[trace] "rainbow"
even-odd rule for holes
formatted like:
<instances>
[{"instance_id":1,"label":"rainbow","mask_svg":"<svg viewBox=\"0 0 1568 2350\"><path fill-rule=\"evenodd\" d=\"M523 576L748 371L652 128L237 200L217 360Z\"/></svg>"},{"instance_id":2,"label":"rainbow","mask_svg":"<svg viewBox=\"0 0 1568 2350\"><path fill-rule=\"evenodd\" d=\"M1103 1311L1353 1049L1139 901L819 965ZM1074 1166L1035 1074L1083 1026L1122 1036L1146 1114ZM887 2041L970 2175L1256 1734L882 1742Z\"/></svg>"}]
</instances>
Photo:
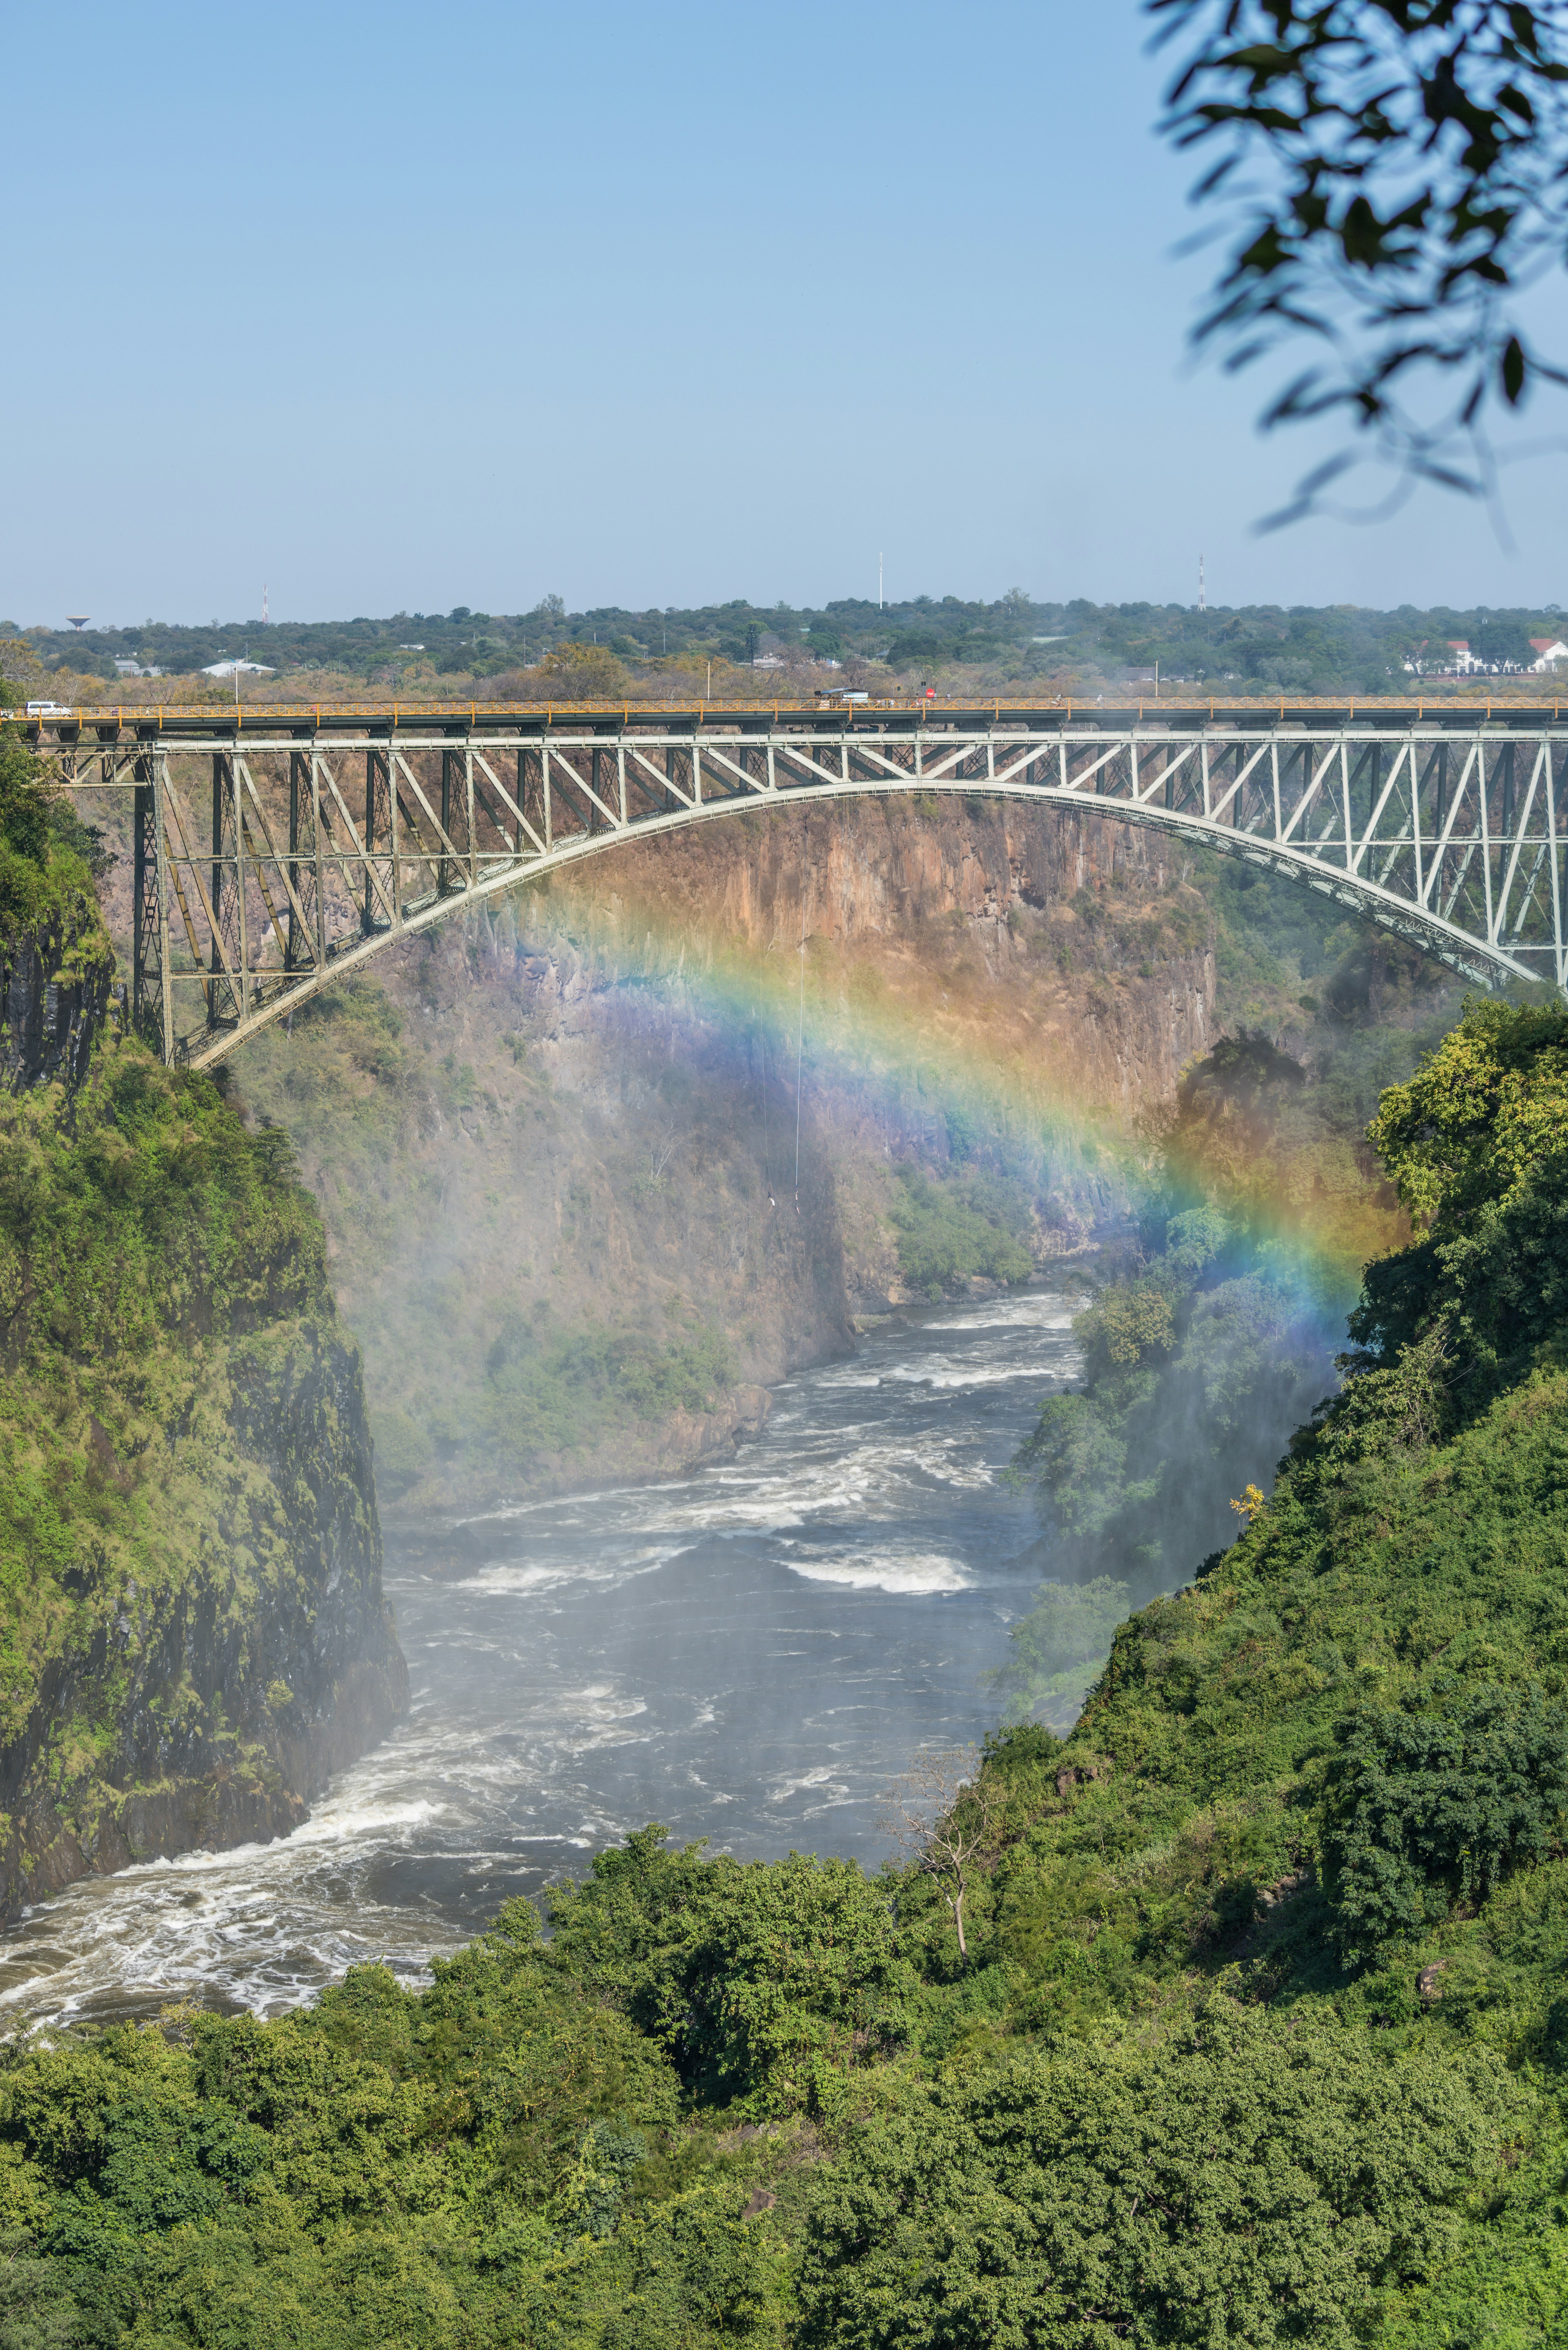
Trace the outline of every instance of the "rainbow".
<instances>
[{"instance_id":1,"label":"rainbow","mask_svg":"<svg viewBox=\"0 0 1568 2350\"><path fill-rule=\"evenodd\" d=\"M755 947L634 885L625 872L562 879L509 899L520 938L567 941L606 982L634 984L639 1018L661 1026L693 1022L748 1057L766 1094L792 1117L797 1085L807 1121L865 1120L920 1160L969 1158L1020 1180L1059 1210L1064 1232L1092 1222L1126 1222L1144 1207L1161 1177L1159 1138L1143 1104L1134 1113L1091 1094L1066 1036L1043 1038L1039 1026L998 1018L996 993L890 945L846 944L807 929L805 940ZM1339 1328L1356 1295L1363 1263L1408 1237L1403 1218L1377 1196L1345 1144L1326 1151L1273 1154L1241 1183L1239 1200L1258 1268L1315 1318ZM1199 1180L1180 1183L1170 1211L1219 1202Z\"/></svg>"}]
</instances>

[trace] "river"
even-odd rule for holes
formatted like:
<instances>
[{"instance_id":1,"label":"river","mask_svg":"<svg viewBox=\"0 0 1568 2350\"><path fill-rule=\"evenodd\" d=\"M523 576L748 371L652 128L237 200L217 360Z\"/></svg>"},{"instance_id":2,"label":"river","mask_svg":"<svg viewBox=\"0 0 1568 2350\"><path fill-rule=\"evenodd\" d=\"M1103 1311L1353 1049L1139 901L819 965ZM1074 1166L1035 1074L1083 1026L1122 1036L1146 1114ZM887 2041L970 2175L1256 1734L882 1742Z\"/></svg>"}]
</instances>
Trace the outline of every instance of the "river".
<instances>
[{"instance_id":1,"label":"river","mask_svg":"<svg viewBox=\"0 0 1568 2350\"><path fill-rule=\"evenodd\" d=\"M877 1860L887 1847L877 1821L884 1789L920 1747L967 1742L995 1723L998 1709L984 1682L1034 1586L1030 1506L1000 1476L1042 1399L1075 1372L1069 1295L1038 1288L963 1306L907 1315L863 1338L853 1358L808 1369L778 1388L767 1430L730 1461L653 1485L597 1491L475 1520L401 1545L389 1535L386 1584L410 1670L414 1703L407 1724L330 1784L302 1829L276 1844L186 1856L85 1881L30 1910L0 1941L0 2030L148 2014L178 1999L272 2014L307 1999L351 1963L380 1958L411 1980L480 1929L504 1899L584 1869L593 1851L652 1819L746 1856L778 1857L792 1848Z\"/></svg>"}]
</instances>

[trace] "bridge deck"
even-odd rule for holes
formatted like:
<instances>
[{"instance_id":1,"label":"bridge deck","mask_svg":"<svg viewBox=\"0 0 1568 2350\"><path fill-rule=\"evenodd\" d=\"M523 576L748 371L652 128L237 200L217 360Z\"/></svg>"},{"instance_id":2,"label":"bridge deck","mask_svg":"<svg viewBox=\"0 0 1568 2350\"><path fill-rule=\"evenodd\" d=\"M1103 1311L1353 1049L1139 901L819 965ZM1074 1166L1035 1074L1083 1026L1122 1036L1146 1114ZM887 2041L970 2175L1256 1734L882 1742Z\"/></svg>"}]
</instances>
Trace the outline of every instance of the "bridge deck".
<instances>
[{"instance_id":1,"label":"bridge deck","mask_svg":"<svg viewBox=\"0 0 1568 2350\"><path fill-rule=\"evenodd\" d=\"M389 738L406 731L462 736L496 733L545 735L556 729L613 736L628 732L822 730L893 733L990 725L1040 731L1096 726L1121 733L1135 727L1264 726L1328 733L1347 725L1416 724L1426 730L1469 733L1480 724L1528 733L1563 723L1568 697L1465 694L1327 699L1168 698L927 699L848 702L826 697L807 702L784 700L670 702L488 703L470 701L163 705L78 706L30 716L19 710L10 714L34 742L68 746L135 741L157 743L268 735L303 740L372 735Z\"/></svg>"}]
</instances>

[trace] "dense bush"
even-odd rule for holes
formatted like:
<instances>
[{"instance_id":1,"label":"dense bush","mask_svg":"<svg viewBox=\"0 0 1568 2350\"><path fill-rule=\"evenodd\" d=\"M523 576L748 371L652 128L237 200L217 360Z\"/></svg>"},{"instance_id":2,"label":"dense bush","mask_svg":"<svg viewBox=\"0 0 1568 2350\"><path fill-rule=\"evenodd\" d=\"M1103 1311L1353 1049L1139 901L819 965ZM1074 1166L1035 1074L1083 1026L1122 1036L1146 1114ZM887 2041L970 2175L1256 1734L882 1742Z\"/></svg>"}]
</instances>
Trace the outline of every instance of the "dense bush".
<instances>
[{"instance_id":1,"label":"dense bush","mask_svg":"<svg viewBox=\"0 0 1568 2350\"><path fill-rule=\"evenodd\" d=\"M1407 1206L1426 1226L1420 1243L1367 1267L1362 1301L1350 1321L1364 1367L1389 1364L1425 1337L1446 1360L1445 1407L1460 1417L1479 1410L1568 1326L1568 1011L1559 1005L1510 1012L1499 1003L1469 1003L1463 1020L1408 1083L1386 1094L1371 1132Z\"/></svg>"},{"instance_id":2,"label":"dense bush","mask_svg":"<svg viewBox=\"0 0 1568 2350\"><path fill-rule=\"evenodd\" d=\"M705 1856L699 1846L670 1854L659 1829L650 1828L628 1839L624 1850L597 1856L584 1887L558 1895L552 1907L556 1951L667 2049L691 2095L705 2104L734 2104L746 2112L771 2113L821 2102L836 2073L884 2052L903 2035L903 2006L915 1980L898 1955L888 1897L852 1863L800 1857L772 1866Z\"/></svg>"},{"instance_id":3,"label":"dense bush","mask_svg":"<svg viewBox=\"0 0 1568 2350\"><path fill-rule=\"evenodd\" d=\"M974 1170L947 1180L931 1177L912 1166L899 1170L899 1190L888 1210L897 1238L900 1273L909 1284L937 1301L977 1275L1004 1284L1027 1280L1035 1267L1027 1239L1031 1210L1021 1187Z\"/></svg>"},{"instance_id":4,"label":"dense bush","mask_svg":"<svg viewBox=\"0 0 1568 2350\"><path fill-rule=\"evenodd\" d=\"M0 725L0 921L7 930L34 929L63 912L97 923L93 885L107 865L99 831L81 823L65 795L59 791L47 764L17 737Z\"/></svg>"},{"instance_id":5,"label":"dense bush","mask_svg":"<svg viewBox=\"0 0 1568 2350\"><path fill-rule=\"evenodd\" d=\"M1325 1887L1334 1913L1335 1939L1349 1962L1359 1964L1392 1936L1411 1933L1491 1894L1506 1872L1544 1857L1559 1834L1568 1802L1568 1705L1506 1688L1484 1686L1462 1691L1453 1713L1375 1710L1336 1726L1342 1751L1331 1773L1324 1813Z\"/></svg>"},{"instance_id":6,"label":"dense bush","mask_svg":"<svg viewBox=\"0 0 1568 2350\"><path fill-rule=\"evenodd\" d=\"M1072 2047L938 2088L860 2135L815 2199L803 2261L803 2350L988 2350L1005 2343L1087 2350L1117 2343L1354 2350L1376 2286L1431 2274L1458 2235L1455 2212L1492 2135L1489 2124L1502 2100L1491 2068L1475 2066L1470 2078L1431 2058L1370 2065L1358 2034L1282 2026L1217 2001L1197 2026L1151 2052L1132 2046L1116 2059Z\"/></svg>"}]
</instances>

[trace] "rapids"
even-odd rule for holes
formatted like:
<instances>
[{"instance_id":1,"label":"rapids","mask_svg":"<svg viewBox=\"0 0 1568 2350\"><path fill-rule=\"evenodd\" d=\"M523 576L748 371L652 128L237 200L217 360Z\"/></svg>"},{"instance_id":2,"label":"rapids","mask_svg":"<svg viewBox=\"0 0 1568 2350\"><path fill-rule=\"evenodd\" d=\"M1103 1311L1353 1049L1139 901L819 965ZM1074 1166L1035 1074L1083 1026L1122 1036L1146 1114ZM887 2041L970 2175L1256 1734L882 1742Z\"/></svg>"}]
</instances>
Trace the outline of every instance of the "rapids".
<instances>
[{"instance_id":1,"label":"rapids","mask_svg":"<svg viewBox=\"0 0 1568 2350\"><path fill-rule=\"evenodd\" d=\"M746 1856L778 1857L792 1848L879 1859L878 1799L918 1748L979 1737L998 1717L981 1676L1004 1657L1006 1627L1030 1602L1031 1508L1000 1476L1044 1396L1075 1374L1070 1296L1037 1288L958 1308L912 1313L863 1338L853 1358L808 1369L778 1388L768 1429L731 1461L659 1484L581 1493L388 1543L386 1586L410 1669L414 1705L407 1724L330 1784L302 1829L273 1845L189 1855L84 1881L31 1909L0 1940L0 2031L151 2013L177 1999L271 2014L305 2000L350 1964L380 1958L410 1980L482 1928L503 1899L583 1869L593 1851L651 1819Z\"/></svg>"}]
</instances>

